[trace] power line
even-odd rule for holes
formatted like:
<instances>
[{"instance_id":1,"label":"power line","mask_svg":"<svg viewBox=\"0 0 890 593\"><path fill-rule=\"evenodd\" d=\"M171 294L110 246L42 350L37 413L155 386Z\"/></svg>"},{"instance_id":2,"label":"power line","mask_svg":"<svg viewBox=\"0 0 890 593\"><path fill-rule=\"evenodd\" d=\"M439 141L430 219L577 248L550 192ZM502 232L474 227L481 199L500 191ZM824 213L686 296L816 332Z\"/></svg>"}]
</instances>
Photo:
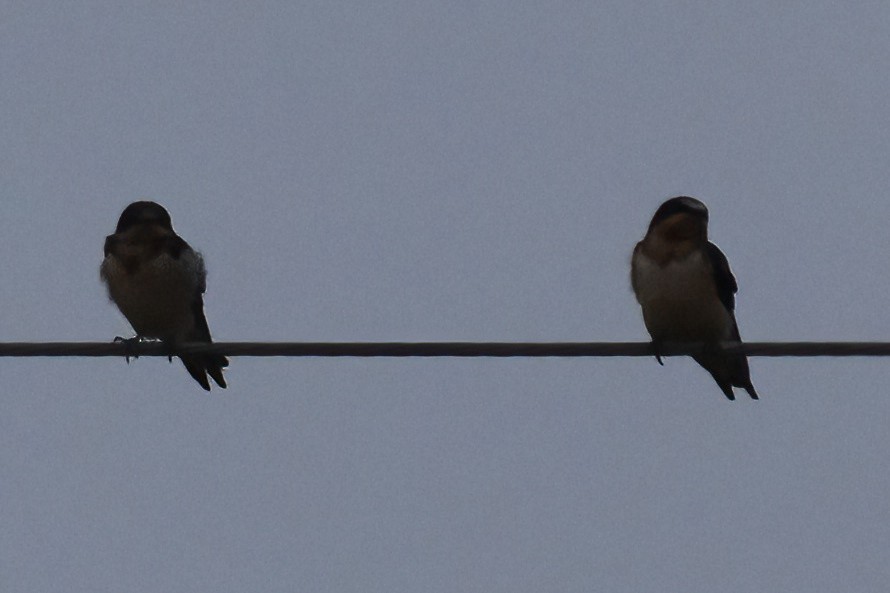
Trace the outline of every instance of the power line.
<instances>
[{"instance_id":1,"label":"power line","mask_svg":"<svg viewBox=\"0 0 890 593\"><path fill-rule=\"evenodd\" d=\"M227 342L182 344L173 350L158 341L138 342L0 342L0 357L106 357L167 356L182 353L210 353L241 357L638 357L654 356L653 345L647 342ZM890 342L753 342L741 343L727 342L718 347L725 352L767 357L868 356L890 356ZM697 354L706 348L701 344L663 344L658 350L663 357Z\"/></svg>"}]
</instances>

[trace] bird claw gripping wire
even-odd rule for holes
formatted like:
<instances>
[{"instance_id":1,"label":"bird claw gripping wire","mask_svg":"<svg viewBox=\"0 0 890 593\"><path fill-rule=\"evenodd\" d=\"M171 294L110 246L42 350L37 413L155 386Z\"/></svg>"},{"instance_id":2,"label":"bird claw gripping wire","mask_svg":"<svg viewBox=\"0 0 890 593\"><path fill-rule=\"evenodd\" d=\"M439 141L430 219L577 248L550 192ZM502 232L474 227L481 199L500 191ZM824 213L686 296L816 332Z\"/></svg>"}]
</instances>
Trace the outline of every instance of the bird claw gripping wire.
<instances>
[{"instance_id":1,"label":"bird claw gripping wire","mask_svg":"<svg viewBox=\"0 0 890 593\"><path fill-rule=\"evenodd\" d=\"M662 366L665 366L662 358L661 350L661 343L653 340L651 343L653 352L657 362Z\"/></svg>"},{"instance_id":2,"label":"bird claw gripping wire","mask_svg":"<svg viewBox=\"0 0 890 593\"><path fill-rule=\"evenodd\" d=\"M131 357L135 359L139 358L137 347L141 344L149 340L138 335L131 338L124 338L120 336L116 336L113 341L116 343L121 343L124 345L126 361L128 365ZM168 357L172 362L172 356Z\"/></svg>"},{"instance_id":3,"label":"bird claw gripping wire","mask_svg":"<svg viewBox=\"0 0 890 593\"><path fill-rule=\"evenodd\" d=\"M131 338L124 338L120 336L116 336L113 341L115 343L123 343L125 350L125 358L128 364L129 364L131 357L135 359L139 359L138 346L144 343L163 343L163 340L152 338L148 338L138 335ZM168 361L172 362L173 354L167 354Z\"/></svg>"}]
</instances>

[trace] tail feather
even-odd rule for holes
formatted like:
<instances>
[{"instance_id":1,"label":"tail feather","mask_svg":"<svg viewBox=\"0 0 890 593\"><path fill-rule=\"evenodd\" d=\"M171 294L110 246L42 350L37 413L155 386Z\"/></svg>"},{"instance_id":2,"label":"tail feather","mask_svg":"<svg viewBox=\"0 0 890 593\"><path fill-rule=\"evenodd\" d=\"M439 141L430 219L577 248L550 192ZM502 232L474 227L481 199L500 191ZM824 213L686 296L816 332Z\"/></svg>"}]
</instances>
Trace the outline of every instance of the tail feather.
<instances>
[{"instance_id":1,"label":"tail feather","mask_svg":"<svg viewBox=\"0 0 890 593\"><path fill-rule=\"evenodd\" d=\"M227 358L221 355L188 355L180 357L186 369L189 373L206 391L210 391L210 384L208 380L208 375L214 380L219 387L226 389L227 385L224 378L222 369L228 366L228 362Z\"/></svg>"},{"instance_id":2,"label":"tail feather","mask_svg":"<svg viewBox=\"0 0 890 593\"><path fill-rule=\"evenodd\" d=\"M722 391L729 401L735 401L735 396L731 384L722 382L714 375L715 380Z\"/></svg>"},{"instance_id":3,"label":"tail feather","mask_svg":"<svg viewBox=\"0 0 890 593\"><path fill-rule=\"evenodd\" d=\"M739 387L745 389L751 398L757 400L759 397L750 378L750 372L747 357L739 354L730 355L715 350L693 356L694 360L709 372L728 399L735 400L732 387ZM733 315L733 322L730 337L733 341L741 342L738 328Z\"/></svg>"},{"instance_id":4,"label":"tail feather","mask_svg":"<svg viewBox=\"0 0 890 593\"><path fill-rule=\"evenodd\" d=\"M210 391L210 386L205 367L200 357L192 356L183 356L181 359L187 371L201 386L205 391Z\"/></svg>"},{"instance_id":5,"label":"tail feather","mask_svg":"<svg viewBox=\"0 0 890 593\"><path fill-rule=\"evenodd\" d=\"M222 369L228 366L229 362L225 356L218 354L201 354L199 355L188 355L180 357L187 371L205 390L210 391L210 384L207 378L208 374L220 388L226 388L227 386ZM203 299L199 293L192 305L192 311L194 318L194 328L189 340L195 342L212 342L203 307Z\"/></svg>"},{"instance_id":6,"label":"tail feather","mask_svg":"<svg viewBox=\"0 0 890 593\"><path fill-rule=\"evenodd\" d=\"M226 388L227 386L222 369L228 366L228 360L225 356L219 355L212 355L205 358L207 372L220 388Z\"/></svg>"},{"instance_id":7,"label":"tail feather","mask_svg":"<svg viewBox=\"0 0 890 593\"><path fill-rule=\"evenodd\" d=\"M710 373L726 397L730 400L735 399L732 387L738 387L745 389L752 399L760 399L751 381L747 358L741 355L727 355L714 352L692 356L695 361Z\"/></svg>"}]
</instances>

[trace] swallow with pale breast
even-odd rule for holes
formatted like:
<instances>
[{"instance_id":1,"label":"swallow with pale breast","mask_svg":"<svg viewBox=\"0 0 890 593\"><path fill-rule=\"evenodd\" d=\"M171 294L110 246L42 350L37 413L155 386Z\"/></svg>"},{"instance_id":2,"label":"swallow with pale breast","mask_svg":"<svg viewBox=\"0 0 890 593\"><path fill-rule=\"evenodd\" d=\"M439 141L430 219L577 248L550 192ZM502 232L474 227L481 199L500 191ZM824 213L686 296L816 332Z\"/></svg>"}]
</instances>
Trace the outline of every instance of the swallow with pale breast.
<instances>
[{"instance_id":1,"label":"swallow with pale breast","mask_svg":"<svg viewBox=\"0 0 890 593\"><path fill-rule=\"evenodd\" d=\"M631 282L637 300L641 306L645 325L657 350L659 344L671 342L696 342L714 346L723 341L741 342L734 311L737 284L725 256L718 247L708 240L708 210L704 203L694 198L682 196L667 200L658 208L649 225L646 235L636 246L633 252L631 268ZM733 386L743 388L753 400L759 397L751 381L747 358L743 355L722 353L715 348L693 356L694 360L709 372L729 400L734 400Z\"/></svg>"},{"instance_id":2,"label":"swallow with pale breast","mask_svg":"<svg viewBox=\"0 0 890 593\"><path fill-rule=\"evenodd\" d=\"M109 298L115 303L137 333L136 339L145 338L159 339L175 348L177 344L192 342L212 342L204 311L203 296L206 286L206 274L203 258L174 232L170 216L166 209L153 201L136 201L125 208L118 221L114 234L107 236L104 246L104 258L100 267L100 276L107 286ZM222 369L228 366L228 358L217 354L190 354L179 356L189 373L205 390L210 391L209 375L221 389L226 387Z\"/></svg>"}]
</instances>

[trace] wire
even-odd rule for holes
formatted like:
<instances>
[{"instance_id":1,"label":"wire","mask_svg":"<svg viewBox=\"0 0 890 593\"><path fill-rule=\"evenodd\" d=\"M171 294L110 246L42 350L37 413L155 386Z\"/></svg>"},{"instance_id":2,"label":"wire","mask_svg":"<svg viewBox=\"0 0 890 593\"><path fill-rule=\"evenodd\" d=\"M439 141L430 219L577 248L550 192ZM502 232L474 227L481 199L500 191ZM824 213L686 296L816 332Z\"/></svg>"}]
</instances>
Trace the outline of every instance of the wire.
<instances>
[{"instance_id":1,"label":"wire","mask_svg":"<svg viewBox=\"0 0 890 593\"><path fill-rule=\"evenodd\" d=\"M174 349L158 341L126 342L107 343L87 342L0 342L0 357L127 357L209 353L243 357L627 357L655 356L655 351L649 342L335 342L229 342L181 344ZM740 343L728 342L716 347L724 352L766 357L869 356L890 356L890 342L756 342ZM706 349L703 344L662 344L658 352L663 356L678 356L698 353Z\"/></svg>"}]
</instances>

